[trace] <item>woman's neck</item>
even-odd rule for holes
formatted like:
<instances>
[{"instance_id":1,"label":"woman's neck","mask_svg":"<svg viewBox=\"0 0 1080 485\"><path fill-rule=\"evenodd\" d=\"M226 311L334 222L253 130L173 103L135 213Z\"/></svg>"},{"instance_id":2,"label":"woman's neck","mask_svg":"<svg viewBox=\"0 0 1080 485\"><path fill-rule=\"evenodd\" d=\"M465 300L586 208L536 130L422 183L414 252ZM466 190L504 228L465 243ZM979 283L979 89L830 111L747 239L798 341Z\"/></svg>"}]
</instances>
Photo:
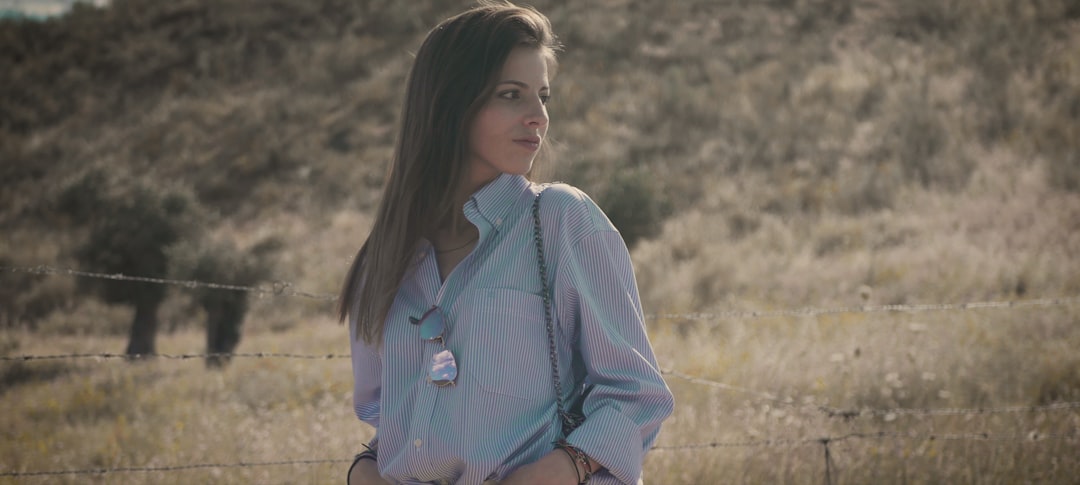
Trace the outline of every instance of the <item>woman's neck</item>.
<instances>
[{"instance_id":1,"label":"woman's neck","mask_svg":"<svg viewBox=\"0 0 1080 485\"><path fill-rule=\"evenodd\" d=\"M456 246L478 238L478 230L465 216L463 210L465 204L475 193L498 177L486 180L471 180L471 177L466 177L467 182L460 185L454 198L454 211L437 226L431 239L437 250Z\"/></svg>"},{"instance_id":2,"label":"woman's neck","mask_svg":"<svg viewBox=\"0 0 1080 485\"><path fill-rule=\"evenodd\" d=\"M448 240L452 242L460 239L469 237L476 234L476 228L472 223L465 215L463 209L463 204L456 206L454 210L436 224L431 235L434 242L444 241Z\"/></svg>"},{"instance_id":3,"label":"woman's neck","mask_svg":"<svg viewBox=\"0 0 1080 485\"><path fill-rule=\"evenodd\" d=\"M465 182L458 189L455 198L456 207L461 208L470 197L488 184L497 179L499 175L498 174L492 177L476 180L475 181L471 175L466 176Z\"/></svg>"},{"instance_id":4,"label":"woman's neck","mask_svg":"<svg viewBox=\"0 0 1080 485\"><path fill-rule=\"evenodd\" d=\"M469 235L476 230L476 227L467 219L462 211L458 210L439 225L436 232L437 236L448 237L453 239L465 235Z\"/></svg>"}]
</instances>

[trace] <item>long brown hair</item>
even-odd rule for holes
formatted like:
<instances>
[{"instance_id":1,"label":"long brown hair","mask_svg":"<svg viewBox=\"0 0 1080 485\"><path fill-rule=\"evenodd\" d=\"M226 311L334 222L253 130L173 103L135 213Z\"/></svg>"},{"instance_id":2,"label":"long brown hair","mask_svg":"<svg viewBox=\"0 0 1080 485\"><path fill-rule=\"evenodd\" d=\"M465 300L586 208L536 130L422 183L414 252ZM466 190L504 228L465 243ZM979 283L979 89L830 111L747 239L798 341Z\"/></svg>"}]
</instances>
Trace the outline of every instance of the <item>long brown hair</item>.
<instances>
[{"instance_id":1,"label":"long brown hair","mask_svg":"<svg viewBox=\"0 0 1080 485\"><path fill-rule=\"evenodd\" d=\"M482 2L479 6L444 21L430 31L417 53L410 72L392 164L372 230L356 256L344 281L339 299L339 320L344 321L355 311L356 335L368 343L381 343L385 319L402 280L411 268L418 241L441 222L455 216L455 189L461 185L468 174L468 131L473 119L493 90L493 84L513 48L522 45L542 49L553 70L557 43L547 18L531 7L518 7L506 2Z\"/></svg>"}]
</instances>

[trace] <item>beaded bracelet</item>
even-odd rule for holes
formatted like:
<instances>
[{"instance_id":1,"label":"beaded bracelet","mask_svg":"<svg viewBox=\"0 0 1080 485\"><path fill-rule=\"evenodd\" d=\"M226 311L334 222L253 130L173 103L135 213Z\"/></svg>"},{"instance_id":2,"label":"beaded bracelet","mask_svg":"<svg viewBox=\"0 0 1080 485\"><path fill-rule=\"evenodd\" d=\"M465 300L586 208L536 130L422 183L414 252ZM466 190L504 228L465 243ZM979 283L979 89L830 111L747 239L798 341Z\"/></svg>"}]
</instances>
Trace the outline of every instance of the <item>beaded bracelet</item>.
<instances>
[{"instance_id":1,"label":"beaded bracelet","mask_svg":"<svg viewBox=\"0 0 1080 485\"><path fill-rule=\"evenodd\" d=\"M577 462L575 457L570 451L563 447L556 448L559 449L565 453L569 458L574 469L577 478L577 482L579 485L582 483L580 471L578 469Z\"/></svg>"},{"instance_id":2,"label":"beaded bracelet","mask_svg":"<svg viewBox=\"0 0 1080 485\"><path fill-rule=\"evenodd\" d=\"M563 450L571 459L575 464L575 471L578 475L579 485L585 485L590 481L592 474L590 460L587 454L580 449L571 445L564 440L560 440L554 444L558 448ZM584 469L584 477L582 478L578 469L577 464L581 464L581 468Z\"/></svg>"}]
</instances>

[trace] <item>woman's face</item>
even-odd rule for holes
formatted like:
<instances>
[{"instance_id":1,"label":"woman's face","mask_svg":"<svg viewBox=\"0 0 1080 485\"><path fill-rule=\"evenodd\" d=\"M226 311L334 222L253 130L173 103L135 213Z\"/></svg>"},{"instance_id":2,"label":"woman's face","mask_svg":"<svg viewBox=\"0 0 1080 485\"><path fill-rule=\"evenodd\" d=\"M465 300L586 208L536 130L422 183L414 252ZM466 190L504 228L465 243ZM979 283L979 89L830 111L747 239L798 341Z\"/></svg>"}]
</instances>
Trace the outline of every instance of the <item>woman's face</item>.
<instances>
[{"instance_id":1,"label":"woman's face","mask_svg":"<svg viewBox=\"0 0 1080 485\"><path fill-rule=\"evenodd\" d=\"M548 130L548 118L546 104L549 95L548 64L543 49L520 46L512 50L501 70L493 92L475 116L469 131L469 189L471 193L504 173L515 174L527 174Z\"/></svg>"}]
</instances>

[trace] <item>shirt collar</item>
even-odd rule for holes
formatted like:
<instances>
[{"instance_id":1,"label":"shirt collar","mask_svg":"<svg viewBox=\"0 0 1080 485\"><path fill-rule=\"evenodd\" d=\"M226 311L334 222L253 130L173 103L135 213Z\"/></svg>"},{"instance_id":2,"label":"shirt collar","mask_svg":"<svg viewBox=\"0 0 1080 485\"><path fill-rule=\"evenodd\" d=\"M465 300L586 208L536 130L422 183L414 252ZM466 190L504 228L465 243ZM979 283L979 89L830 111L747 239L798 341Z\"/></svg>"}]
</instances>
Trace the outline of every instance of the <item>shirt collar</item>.
<instances>
[{"instance_id":1,"label":"shirt collar","mask_svg":"<svg viewBox=\"0 0 1080 485\"><path fill-rule=\"evenodd\" d=\"M521 195L532 184L523 175L501 174L500 176L477 191L470 197L470 202L481 216L490 224L498 228Z\"/></svg>"}]
</instances>

